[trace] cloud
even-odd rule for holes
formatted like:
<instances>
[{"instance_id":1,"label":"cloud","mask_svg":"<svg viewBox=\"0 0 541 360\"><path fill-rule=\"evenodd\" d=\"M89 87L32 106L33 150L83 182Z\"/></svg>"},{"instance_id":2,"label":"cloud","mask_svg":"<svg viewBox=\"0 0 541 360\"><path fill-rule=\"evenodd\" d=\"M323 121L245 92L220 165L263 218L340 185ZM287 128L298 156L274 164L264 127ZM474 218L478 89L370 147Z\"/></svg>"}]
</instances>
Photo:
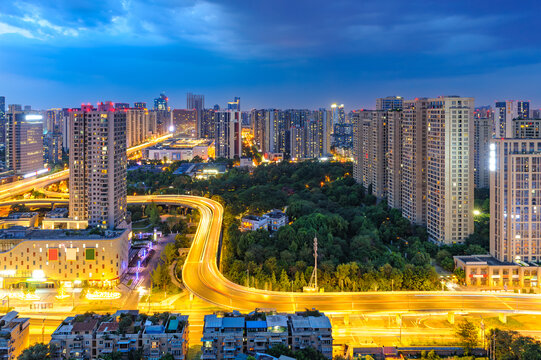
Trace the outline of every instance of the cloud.
<instances>
[{"instance_id":1,"label":"cloud","mask_svg":"<svg viewBox=\"0 0 541 360\"><path fill-rule=\"evenodd\" d=\"M19 35L26 38L33 39L34 35L29 31L20 27L15 26L2 22L0 22L0 35L14 34Z\"/></svg>"}]
</instances>

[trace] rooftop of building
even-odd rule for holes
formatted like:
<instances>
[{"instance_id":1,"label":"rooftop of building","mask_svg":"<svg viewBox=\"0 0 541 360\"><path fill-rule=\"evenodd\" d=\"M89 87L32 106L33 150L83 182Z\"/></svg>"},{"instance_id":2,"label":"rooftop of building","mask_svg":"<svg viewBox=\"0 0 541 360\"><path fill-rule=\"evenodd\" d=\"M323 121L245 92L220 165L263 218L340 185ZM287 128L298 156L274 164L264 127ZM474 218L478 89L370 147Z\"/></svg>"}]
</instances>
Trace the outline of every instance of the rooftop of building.
<instances>
[{"instance_id":1,"label":"rooftop of building","mask_svg":"<svg viewBox=\"0 0 541 360\"><path fill-rule=\"evenodd\" d=\"M5 219L13 220L26 219L30 219L38 215L38 213L36 212L12 212L14 213L10 213Z\"/></svg>"},{"instance_id":2,"label":"rooftop of building","mask_svg":"<svg viewBox=\"0 0 541 360\"><path fill-rule=\"evenodd\" d=\"M536 267L540 265L532 262L516 261L518 262L510 262L500 261L491 255L487 254L485 255L466 255L454 256L455 259L467 265L477 265L500 266L531 266Z\"/></svg>"},{"instance_id":3,"label":"rooftop of building","mask_svg":"<svg viewBox=\"0 0 541 360\"><path fill-rule=\"evenodd\" d=\"M242 220L261 221L265 220L265 217L254 215L246 215L242 217Z\"/></svg>"},{"instance_id":4,"label":"rooftop of building","mask_svg":"<svg viewBox=\"0 0 541 360\"><path fill-rule=\"evenodd\" d=\"M23 227L24 226L14 226L7 229L0 229L0 239L12 239L35 240L61 240L65 239L82 240L93 240L110 239L121 236L128 229L123 229L107 230L102 233L97 233L94 229L70 230L61 229L51 230L47 230Z\"/></svg>"},{"instance_id":5,"label":"rooftop of building","mask_svg":"<svg viewBox=\"0 0 541 360\"><path fill-rule=\"evenodd\" d=\"M227 165L222 163L186 163L181 165L175 170L174 174L179 175L192 175L198 173L214 173L221 174L227 172Z\"/></svg>"},{"instance_id":6,"label":"rooftop of building","mask_svg":"<svg viewBox=\"0 0 541 360\"><path fill-rule=\"evenodd\" d=\"M276 209L274 209L269 212L264 214L264 216L277 219L280 218L285 217L286 215L282 210Z\"/></svg>"},{"instance_id":7,"label":"rooftop of building","mask_svg":"<svg viewBox=\"0 0 541 360\"><path fill-rule=\"evenodd\" d=\"M112 315L99 315L92 313L88 313L67 317L59 327L54 331L53 336L58 335L75 335L94 331L104 334L109 333L136 334L143 333L147 334L182 333L188 322L188 316L184 316L179 314L161 313L157 313L150 317L144 314L139 314L138 310L121 310Z\"/></svg>"},{"instance_id":8,"label":"rooftop of building","mask_svg":"<svg viewBox=\"0 0 541 360\"><path fill-rule=\"evenodd\" d=\"M70 209L66 208L59 207L50 211L45 214L45 218L65 218L68 216L69 210Z\"/></svg>"},{"instance_id":9,"label":"rooftop of building","mask_svg":"<svg viewBox=\"0 0 541 360\"><path fill-rule=\"evenodd\" d=\"M181 138L171 138L166 140L161 143L154 146L148 148L148 150L169 150L184 149L188 149L200 146L203 147L208 147L212 145L213 141L214 140L208 139Z\"/></svg>"}]
</instances>

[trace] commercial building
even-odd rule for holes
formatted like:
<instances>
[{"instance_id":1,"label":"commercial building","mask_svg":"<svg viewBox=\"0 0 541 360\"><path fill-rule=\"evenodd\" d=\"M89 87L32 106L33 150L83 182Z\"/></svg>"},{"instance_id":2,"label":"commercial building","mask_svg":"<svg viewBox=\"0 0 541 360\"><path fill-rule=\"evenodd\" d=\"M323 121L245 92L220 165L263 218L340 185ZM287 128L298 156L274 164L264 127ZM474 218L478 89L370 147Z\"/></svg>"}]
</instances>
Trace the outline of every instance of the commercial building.
<instances>
[{"instance_id":1,"label":"commercial building","mask_svg":"<svg viewBox=\"0 0 541 360\"><path fill-rule=\"evenodd\" d=\"M241 115L240 111L233 111L229 110L225 111L219 111L215 112L215 154L217 158L222 157L232 159L236 157L240 157L242 154L241 121Z\"/></svg>"},{"instance_id":2,"label":"commercial building","mask_svg":"<svg viewBox=\"0 0 541 360\"><path fill-rule=\"evenodd\" d=\"M14 110L13 108L7 113L6 136L6 165L9 170L13 170L18 175L23 175L35 172L43 169L43 116L39 114Z\"/></svg>"},{"instance_id":3,"label":"commercial building","mask_svg":"<svg viewBox=\"0 0 541 360\"><path fill-rule=\"evenodd\" d=\"M118 352L125 356L132 352L141 351L144 359L157 360L167 354L171 354L175 360L185 360L188 347L188 317L177 314L162 313L151 316L140 314L135 310L121 310L112 315L101 315L87 314L67 317L63 322L52 334L50 344L54 346L55 351L50 358L59 360L64 358L87 359L96 359L113 352Z\"/></svg>"},{"instance_id":4,"label":"commercial building","mask_svg":"<svg viewBox=\"0 0 541 360\"><path fill-rule=\"evenodd\" d=\"M126 225L126 179L127 175L126 132L126 111L116 111L111 107L101 103L97 111L91 106L84 106L79 110L70 111L70 128L71 138L69 159L70 177L69 182L70 194L69 205L71 217L76 220L88 220L89 226L98 226L104 228L113 228Z\"/></svg>"},{"instance_id":5,"label":"commercial building","mask_svg":"<svg viewBox=\"0 0 541 360\"><path fill-rule=\"evenodd\" d=\"M403 106L403 101L404 101L403 97L399 96L387 96L389 97L381 98L377 98L376 101L376 110L382 111L397 110L402 110Z\"/></svg>"},{"instance_id":6,"label":"commercial building","mask_svg":"<svg viewBox=\"0 0 541 360\"><path fill-rule=\"evenodd\" d=\"M327 358L332 359L332 327L329 318L320 312L301 312L294 314L285 314L263 313L257 312L246 315L235 312L226 314L219 313L205 316L202 343L202 360L211 360L233 359L240 354L248 353L263 352L276 345L281 344L289 347L294 351L310 347L322 352Z\"/></svg>"},{"instance_id":7,"label":"commercial building","mask_svg":"<svg viewBox=\"0 0 541 360\"><path fill-rule=\"evenodd\" d=\"M167 111L168 109L168 98L163 92L159 97L154 99L154 110L163 111Z\"/></svg>"},{"instance_id":8,"label":"commercial building","mask_svg":"<svg viewBox=\"0 0 541 360\"><path fill-rule=\"evenodd\" d=\"M203 113L196 109L176 109L172 111L172 123L175 134L186 137L193 138L198 138L197 125L199 116Z\"/></svg>"},{"instance_id":9,"label":"commercial building","mask_svg":"<svg viewBox=\"0 0 541 360\"><path fill-rule=\"evenodd\" d=\"M240 97L234 97L234 100L230 102L228 102L228 110L237 111L241 111L240 102Z\"/></svg>"},{"instance_id":10,"label":"commercial building","mask_svg":"<svg viewBox=\"0 0 541 360\"><path fill-rule=\"evenodd\" d=\"M11 311L0 318L0 359L5 360L13 360L17 359L24 349L29 346L29 334L30 318L18 318L18 312L14 311Z\"/></svg>"},{"instance_id":11,"label":"commercial building","mask_svg":"<svg viewBox=\"0 0 541 360\"><path fill-rule=\"evenodd\" d=\"M190 161L196 157L200 158L202 160L207 160L211 157L214 157L214 149L213 140L197 139L173 138L158 145L145 149L143 153L143 158L150 160L155 160L174 161L185 160Z\"/></svg>"},{"instance_id":12,"label":"commercial building","mask_svg":"<svg viewBox=\"0 0 541 360\"><path fill-rule=\"evenodd\" d=\"M0 248L3 252L0 256L0 264L5 288L14 287L22 283L52 284L50 286L57 286L67 282L71 284L75 281L85 281L97 285L111 285L117 282L119 278L127 268L128 260L130 230L108 230L103 235L95 234L88 230L69 231L63 230L43 230L14 226L7 229L0 230Z\"/></svg>"}]
</instances>

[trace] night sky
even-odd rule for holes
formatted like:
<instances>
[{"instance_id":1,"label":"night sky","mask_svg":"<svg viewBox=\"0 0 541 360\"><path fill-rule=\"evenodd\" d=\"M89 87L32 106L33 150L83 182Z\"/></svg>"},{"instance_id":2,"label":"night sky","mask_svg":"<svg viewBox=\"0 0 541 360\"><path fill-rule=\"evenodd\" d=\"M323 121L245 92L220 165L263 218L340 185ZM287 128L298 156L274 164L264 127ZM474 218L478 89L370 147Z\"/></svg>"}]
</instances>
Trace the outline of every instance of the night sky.
<instances>
[{"instance_id":1,"label":"night sky","mask_svg":"<svg viewBox=\"0 0 541 360\"><path fill-rule=\"evenodd\" d=\"M499 99L530 99L535 107L541 106L541 1L460 0L416 1L394 0L240 0L236 1L62 0L37 0L27 1L1 0L0 5L0 95L5 95L7 103L31 104L35 108L75 106L81 103L109 100L117 102L151 101L162 91L166 92L173 107L185 107L186 91L205 94L207 108L218 102L222 107L235 96L241 96L243 107L310 108L328 107L331 102L345 103L347 109L374 108L376 96L401 95L407 98L444 95L474 96L478 105L490 104Z\"/></svg>"}]
</instances>

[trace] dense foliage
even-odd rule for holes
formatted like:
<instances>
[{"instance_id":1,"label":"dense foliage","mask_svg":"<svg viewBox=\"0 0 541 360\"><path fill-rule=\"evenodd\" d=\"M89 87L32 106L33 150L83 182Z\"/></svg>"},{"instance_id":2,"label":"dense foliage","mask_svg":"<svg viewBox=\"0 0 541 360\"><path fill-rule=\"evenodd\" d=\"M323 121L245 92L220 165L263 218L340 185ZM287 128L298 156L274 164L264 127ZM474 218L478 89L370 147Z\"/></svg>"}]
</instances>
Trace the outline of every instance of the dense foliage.
<instances>
[{"instance_id":1,"label":"dense foliage","mask_svg":"<svg viewBox=\"0 0 541 360\"><path fill-rule=\"evenodd\" d=\"M130 189L137 193L185 193L210 197L225 205L222 270L227 277L240 284L269 289L301 291L308 283L313 270L313 238L318 237L318 285L326 291L417 290L434 290L440 288L440 278L432 265L433 259L445 270L454 271L453 255L463 254L484 253L486 247L488 214L480 226L476 221L476 232L465 245L440 247L428 242L425 228L411 225L398 210L388 208L385 202L377 202L375 197L353 180L351 163L306 161L301 163L284 163L263 165L251 170L232 168L224 175L206 180L195 180L187 176L175 175L169 169L165 174L134 171L129 173ZM240 219L244 214L261 214L274 208L286 209L291 223L272 235L265 231L243 232L239 231ZM488 200L479 206L488 206Z\"/></svg>"},{"instance_id":2,"label":"dense foliage","mask_svg":"<svg viewBox=\"0 0 541 360\"><path fill-rule=\"evenodd\" d=\"M495 359L506 360L541 360L541 343L533 338L525 336L521 336L517 331L509 331L497 329L492 329L488 336L489 343L488 348L490 356Z\"/></svg>"}]
</instances>

